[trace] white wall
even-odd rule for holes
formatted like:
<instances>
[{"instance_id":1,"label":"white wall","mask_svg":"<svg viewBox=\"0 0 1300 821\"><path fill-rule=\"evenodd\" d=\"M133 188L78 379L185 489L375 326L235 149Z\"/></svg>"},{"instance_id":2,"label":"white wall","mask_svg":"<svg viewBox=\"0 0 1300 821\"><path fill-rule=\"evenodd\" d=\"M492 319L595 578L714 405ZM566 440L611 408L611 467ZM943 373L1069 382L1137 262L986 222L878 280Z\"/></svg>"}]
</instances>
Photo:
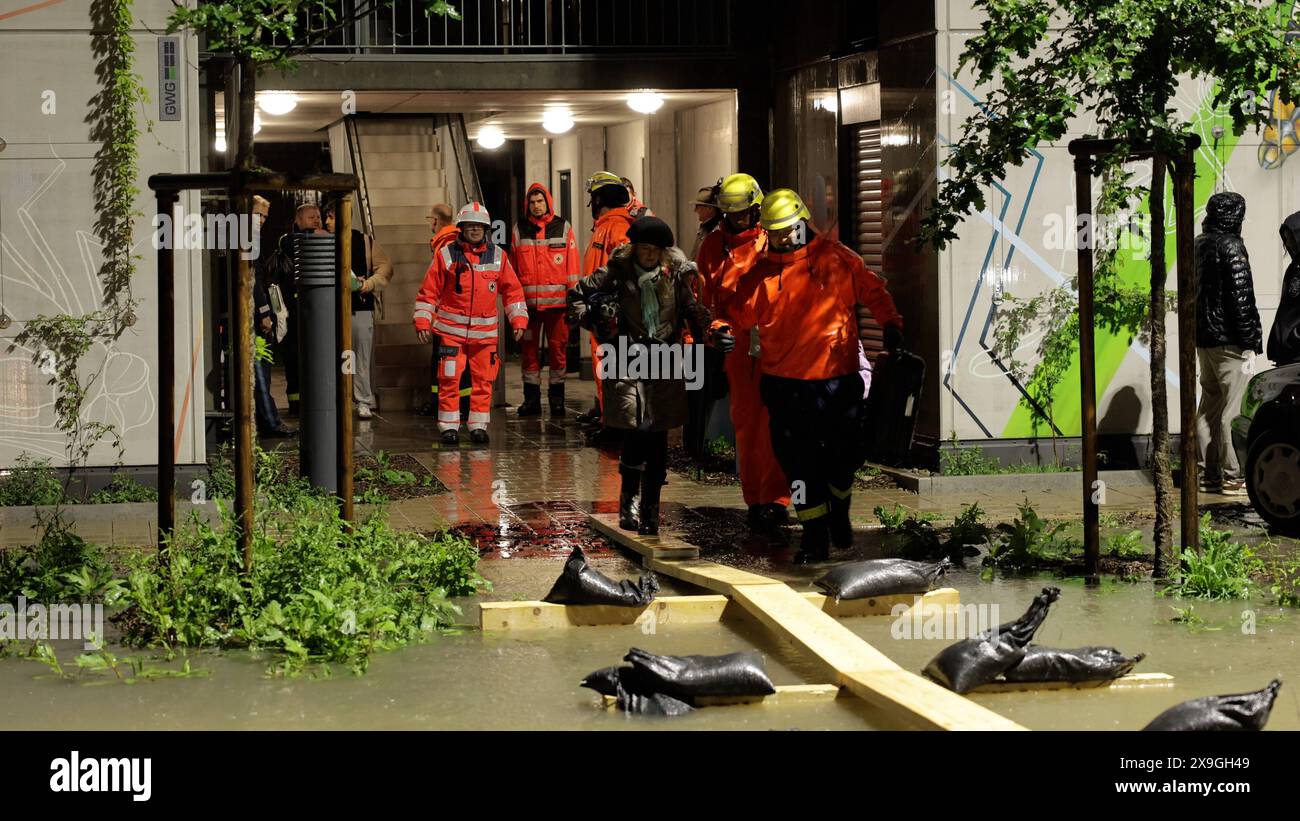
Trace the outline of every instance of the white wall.
<instances>
[{"instance_id":1,"label":"white wall","mask_svg":"<svg viewBox=\"0 0 1300 821\"><path fill-rule=\"evenodd\" d=\"M578 198L582 193L582 185L579 152L579 141L576 134L572 134L552 139L550 147L551 151L551 190L556 197L560 197L560 172L566 170L571 172L571 200L557 207L573 222L579 245L583 246L587 237L582 234L579 221L581 202Z\"/></svg>"},{"instance_id":2,"label":"white wall","mask_svg":"<svg viewBox=\"0 0 1300 821\"><path fill-rule=\"evenodd\" d=\"M632 181L633 186L642 200L654 210L656 205L649 197L645 184L645 165L647 150L647 122L644 117L630 122L606 128L606 157L607 169Z\"/></svg>"},{"instance_id":3,"label":"white wall","mask_svg":"<svg viewBox=\"0 0 1300 821\"><path fill-rule=\"evenodd\" d=\"M714 184L718 178L737 171L736 105L734 98L676 112L677 137L676 148L677 162L676 223L673 227L679 243L689 250L698 227L698 221L690 204L700 187Z\"/></svg>"},{"instance_id":4,"label":"white wall","mask_svg":"<svg viewBox=\"0 0 1300 821\"><path fill-rule=\"evenodd\" d=\"M535 182L541 182L550 188L550 148L548 141L538 138L525 140L525 187ZM556 193L552 188L552 195ZM558 209L563 212L563 208Z\"/></svg>"},{"instance_id":5,"label":"white wall","mask_svg":"<svg viewBox=\"0 0 1300 821\"><path fill-rule=\"evenodd\" d=\"M91 141L87 120L90 98L100 91L91 46L88 2L38 6L0 21L0 135L9 145L0 155L0 230L3 234L3 310L14 322L0 333L0 466L8 466L23 452L65 463L65 437L54 425L54 389L32 360L33 350L5 350L31 316L67 313L80 315L99 307L101 251L94 229L92 169L99 144ZM136 67L151 98L144 111L155 124L138 140L140 173L135 236L139 255L131 290L139 302L137 323L112 345L96 344L82 360L87 374L102 369L83 413L85 421L113 424L124 437L126 465L156 464L157 331L156 256L150 244L155 201L146 184L151 173L199 171L199 100L197 71L183 71L183 119L179 122L159 122L158 37L173 6L169 0L139 0L134 4ZM201 347L203 314L199 253L177 251L175 265L177 462L194 463L204 460L203 384ZM113 465L117 453L105 442L92 453L90 465ZM182 39L181 66L198 63L194 40ZM199 213L198 195L191 192L180 199L187 213ZM42 112L45 91L54 93L54 113Z\"/></svg>"}]
</instances>

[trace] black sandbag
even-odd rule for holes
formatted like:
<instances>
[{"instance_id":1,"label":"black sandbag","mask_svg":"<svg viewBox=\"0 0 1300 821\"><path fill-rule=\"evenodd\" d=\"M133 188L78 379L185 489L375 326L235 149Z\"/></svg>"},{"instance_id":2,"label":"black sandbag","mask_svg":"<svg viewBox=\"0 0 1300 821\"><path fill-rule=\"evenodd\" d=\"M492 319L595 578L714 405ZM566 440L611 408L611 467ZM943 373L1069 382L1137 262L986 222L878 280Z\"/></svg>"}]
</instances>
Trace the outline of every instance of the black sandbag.
<instances>
[{"instance_id":1,"label":"black sandbag","mask_svg":"<svg viewBox=\"0 0 1300 821\"><path fill-rule=\"evenodd\" d=\"M643 606L651 602L659 590L659 584L653 572L646 574L635 584L628 580L614 581L589 565L581 547L575 547L565 563L563 571L543 600L548 603L572 605L594 604L629 606Z\"/></svg>"},{"instance_id":2,"label":"black sandbag","mask_svg":"<svg viewBox=\"0 0 1300 821\"><path fill-rule=\"evenodd\" d=\"M1274 680L1262 690L1242 694L1205 697L1184 702L1163 712L1147 725L1143 730L1156 731L1229 731L1262 730L1267 721L1281 685L1280 680Z\"/></svg>"},{"instance_id":3,"label":"black sandbag","mask_svg":"<svg viewBox=\"0 0 1300 821\"><path fill-rule=\"evenodd\" d=\"M905 559L892 558L869 560L842 564L832 569L813 583L837 601L859 599L877 596L909 594L922 594L930 591L952 565L947 557L933 564Z\"/></svg>"},{"instance_id":4,"label":"black sandbag","mask_svg":"<svg viewBox=\"0 0 1300 821\"><path fill-rule=\"evenodd\" d=\"M1051 604L1059 598L1060 590L1055 587L1045 587L1033 601L1024 615L1019 619L968 639L959 641L940 652L924 669L925 674L957 693L965 694L977 687L991 682L1024 659L1026 648L1045 619Z\"/></svg>"},{"instance_id":5,"label":"black sandbag","mask_svg":"<svg viewBox=\"0 0 1300 821\"><path fill-rule=\"evenodd\" d=\"M632 714L676 716L693 711L693 705L663 693L654 692L645 676L632 666L602 668L590 674L581 682L581 686L594 690L604 696L615 697L617 709Z\"/></svg>"},{"instance_id":6,"label":"black sandbag","mask_svg":"<svg viewBox=\"0 0 1300 821\"><path fill-rule=\"evenodd\" d=\"M756 696L773 694L777 691L764 670L763 658L759 653L740 652L716 656L665 656L652 654L633 647L625 658L645 679L653 690L688 701L701 696Z\"/></svg>"},{"instance_id":7,"label":"black sandbag","mask_svg":"<svg viewBox=\"0 0 1300 821\"><path fill-rule=\"evenodd\" d=\"M1044 682L1055 681L1076 682L1109 680L1127 675L1146 655L1141 653L1133 657L1127 657L1114 647L1091 646L1068 650L1032 645L1027 648L1023 658L1017 665L1005 671L1004 676L1007 681L1022 682Z\"/></svg>"}]
</instances>

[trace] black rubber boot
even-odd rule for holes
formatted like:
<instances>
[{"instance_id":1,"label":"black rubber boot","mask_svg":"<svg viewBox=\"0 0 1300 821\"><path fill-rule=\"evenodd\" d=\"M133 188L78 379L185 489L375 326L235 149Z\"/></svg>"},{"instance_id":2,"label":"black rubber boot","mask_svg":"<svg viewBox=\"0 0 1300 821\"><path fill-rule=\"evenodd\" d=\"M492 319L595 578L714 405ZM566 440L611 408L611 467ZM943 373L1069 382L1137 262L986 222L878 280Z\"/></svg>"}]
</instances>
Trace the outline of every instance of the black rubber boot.
<instances>
[{"instance_id":1,"label":"black rubber boot","mask_svg":"<svg viewBox=\"0 0 1300 821\"><path fill-rule=\"evenodd\" d=\"M483 429L474 429L470 431L470 439L472 443L480 445L489 444L489 436L487 431Z\"/></svg>"},{"instance_id":2,"label":"black rubber boot","mask_svg":"<svg viewBox=\"0 0 1300 821\"><path fill-rule=\"evenodd\" d=\"M548 390L548 395L551 417L562 417L566 415L565 400L565 387L563 382L549 385Z\"/></svg>"},{"instance_id":3,"label":"black rubber boot","mask_svg":"<svg viewBox=\"0 0 1300 821\"><path fill-rule=\"evenodd\" d=\"M665 475L661 473L644 470L642 479L639 534L657 536L659 532L659 519L660 497Z\"/></svg>"},{"instance_id":4,"label":"black rubber boot","mask_svg":"<svg viewBox=\"0 0 1300 821\"><path fill-rule=\"evenodd\" d=\"M587 412L576 417L576 421L582 424L593 424L599 422L602 416L602 413L599 405L595 405L592 409Z\"/></svg>"},{"instance_id":5,"label":"black rubber boot","mask_svg":"<svg viewBox=\"0 0 1300 821\"><path fill-rule=\"evenodd\" d=\"M445 445L459 445L459 433L457 429L450 429L442 432L440 438L441 443Z\"/></svg>"},{"instance_id":6,"label":"black rubber boot","mask_svg":"<svg viewBox=\"0 0 1300 821\"><path fill-rule=\"evenodd\" d=\"M800 565L829 560L829 532L827 516L822 516L815 519L803 521L803 534L801 539L800 550L793 559L795 564Z\"/></svg>"},{"instance_id":7,"label":"black rubber boot","mask_svg":"<svg viewBox=\"0 0 1300 821\"><path fill-rule=\"evenodd\" d=\"M619 528L636 532L640 527L638 498L644 470L644 466L630 466L620 463L619 469L622 480L619 501Z\"/></svg>"},{"instance_id":8,"label":"black rubber boot","mask_svg":"<svg viewBox=\"0 0 1300 821\"><path fill-rule=\"evenodd\" d=\"M541 401L541 390L539 384L524 383L523 387L524 401L519 406L516 414L520 417L525 417L540 416L542 412Z\"/></svg>"},{"instance_id":9,"label":"black rubber boot","mask_svg":"<svg viewBox=\"0 0 1300 821\"><path fill-rule=\"evenodd\" d=\"M833 490L830 503L829 526L829 533L830 541L836 549L846 549L852 547L853 541L853 532L849 514L851 503L851 495L842 499L835 497Z\"/></svg>"}]
</instances>

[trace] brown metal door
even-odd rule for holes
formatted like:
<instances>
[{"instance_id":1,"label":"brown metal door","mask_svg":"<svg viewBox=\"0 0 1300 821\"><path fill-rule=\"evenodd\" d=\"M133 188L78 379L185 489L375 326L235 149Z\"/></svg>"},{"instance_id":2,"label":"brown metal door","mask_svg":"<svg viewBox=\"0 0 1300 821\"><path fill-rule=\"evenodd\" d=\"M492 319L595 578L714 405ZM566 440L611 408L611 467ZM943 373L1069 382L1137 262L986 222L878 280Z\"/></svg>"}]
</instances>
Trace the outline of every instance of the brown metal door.
<instances>
[{"instance_id":1,"label":"brown metal door","mask_svg":"<svg viewBox=\"0 0 1300 821\"><path fill-rule=\"evenodd\" d=\"M877 121L851 126L850 153L850 178L851 216L845 241L861 255L869 268L878 273L882 270L883 239L880 123ZM867 356L874 363L877 355L883 348L883 330L873 322L870 338L863 340Z\"/></svg>"}]
</instances>

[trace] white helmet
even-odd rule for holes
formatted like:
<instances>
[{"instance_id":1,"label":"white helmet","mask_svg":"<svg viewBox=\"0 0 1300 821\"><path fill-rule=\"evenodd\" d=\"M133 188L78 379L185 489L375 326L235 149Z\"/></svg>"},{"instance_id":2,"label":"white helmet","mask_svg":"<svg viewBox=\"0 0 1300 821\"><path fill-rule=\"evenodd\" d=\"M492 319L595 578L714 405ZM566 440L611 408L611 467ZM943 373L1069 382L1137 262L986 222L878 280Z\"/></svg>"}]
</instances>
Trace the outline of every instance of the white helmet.
<instances>
[{"instance_id":1,"label":"white helmet","mask_svg":"<svg viewBox=\"0 0 1300 821\"><path fill-rule=\"evenodd\" d=\"M491 221L487 210L480 202L471 202L460 209L455 218L455 224L459 226L469 223L475 223L490 227Z\"/></svg>"}]
</instances>

